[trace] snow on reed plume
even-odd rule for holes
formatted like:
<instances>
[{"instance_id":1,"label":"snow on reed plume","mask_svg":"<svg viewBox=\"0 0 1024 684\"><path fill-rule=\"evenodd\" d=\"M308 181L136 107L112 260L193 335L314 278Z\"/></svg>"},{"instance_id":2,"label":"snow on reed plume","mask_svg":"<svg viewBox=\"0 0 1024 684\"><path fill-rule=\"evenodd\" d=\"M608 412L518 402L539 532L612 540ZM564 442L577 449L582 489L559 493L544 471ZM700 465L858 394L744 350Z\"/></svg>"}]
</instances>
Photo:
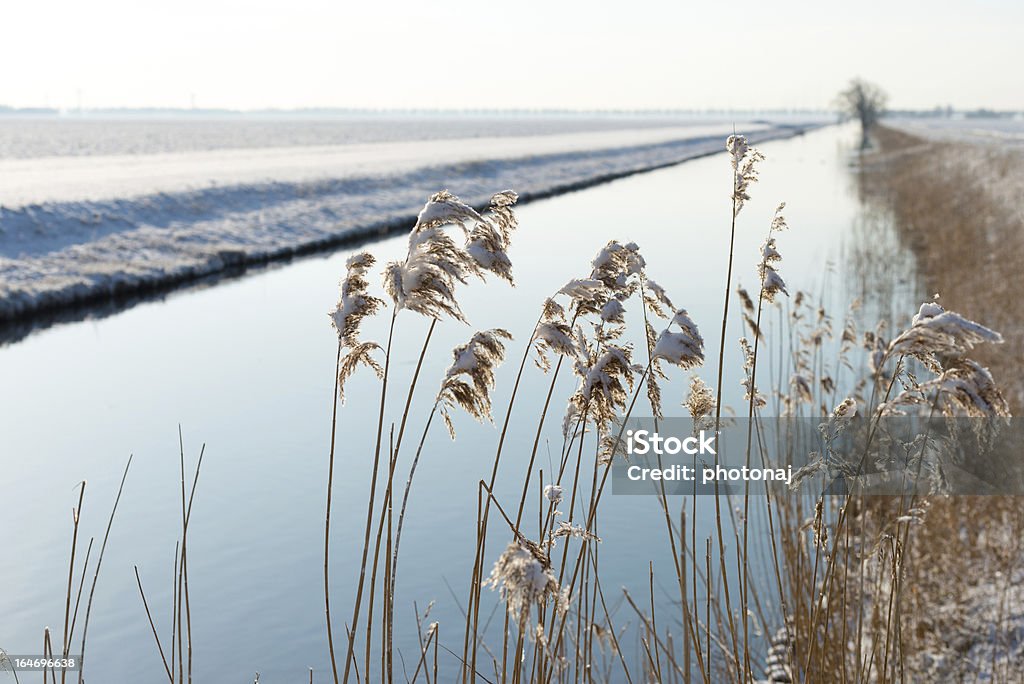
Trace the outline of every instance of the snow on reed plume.
<instances>
[{"instance_id":1,"label":"snow on reed plume","mask_svg":"<svg viewBox=\"0 0 1024 684\"><path fill-rule=\"evenodd\" d=\"M745 202L750 199L748 192L750 185L758 181L757 164L764 160L764 155L755 148L750 147L745 136L739 135L732 135L727 139L726 149L730 156L734 175L734 187L732 197L737 215L742 208Z\"/></svg>"},{"instance_id":2,"label":"snow on reed plume","mask_svg":"<svg viewBox=\"0 0 1024 684\"><path fill-rule=\"evenodd\" d=\"M501 598L507 605L510 612L520 620L525 620L533 603L542 606L550 597L559 597L559 585L552 571L550 560L535 544L524 539L511 542L498 559L484 585L500 591Z\"/></svg>"},{"instance_id":3,"label":"snow on reed plume","mask_svg":"<svg viewBox=\"0 0 1024 684\"><path fill-rule=\"evenodd\" d=\"M591 541L601 542L601 538L581 525L572 523L568 521L559 521L556 529L551 533L549 543L552 547L556 540L561 537L570 538L576 538Z\"/></svg>"},{"instance_id":4,"label":"snow on reed plume","mask_svg":"<svg viewBox=\"0 0 1024 684\"><path fill-rule=\"evenodd\" d=\"M832 445L841 432L846 428L851 419L857 415L857 401L850 396L838 403L831 413L827 421L819 424L818 429L824 438L825 450L824 456L817 452L810 452L808 462L797 469L794 473L788 487L793 491L797 491L805 481L834 467L850 475L859 475L859 468L855 468L841 459L837 458L833 450Z\"/></svg>"},{"instance_id":5,"label":"snow on reed plume","mask_svg":"<svg viewBox=\"0 0 1024 684\"><path fill-rule=\"evenodd\" d=\"M955 312L947 311L934 301L922 304L917 314L913 317L911 326L891 341L887 350L887 356L904 355L915 357L935 372L940 372L943 365L943 358L962 358L978 344L986 342L999 344L1003 342L1002 335Z\"/></svg>"},{"instance_id":6,"label":"snow on reed plume","mask_svg":"<svg viewBox=\"0 0 1024 684\"><path fill-rule=\"evenodd\" d=\"M634 374L637 370L632 363L632 345L600 344L581 337L578 342L582 357L574 364L574 370L580 381L578 388L570 398L564 426L566 436L574 419L584 415L598 426L601 433L605 432L620 410L624 409L634 385Z\"/></svg>"},{"instance_id":7,"label":"snow on reed plume","mask_svg":"<svg viewBox=\"0 0 1024 684\"><path fill-rule=\"evenodd\" d=\"M688 394L684 404L694 421L699 421L712 415L715 409L715 398L714 391L700 377L694 376L691 380Z\"/></svg>"},{"instance_id":8,"label":"snow on reed plume","mask_svg":"<svg viewBox=\"0 0 1024 684\"><path fill-rule=\"evenodd\" d=\"M661 318L669 318L665 311L666 310L674 312L675 308L663 287L654 281L648 278L644 282L645 303L651 311Z\"/></svg>"},{"instance_id":9,"label":"snow on reed plume","mask_svg":"<svg viewBox=\"0 0 1024 684\"><path fill-rule=\"evenodd\" d=\"M555 484L549 484L544 487L543 494L545 499L553 506L558 506L564 498L564 490L562 486Z\"/></svg>"},{"instance_id":10,"label":"snow on reed plume","mask_svg":"<svg viewBox=\"0 0 1024 684\"><path fill-rule=\"evenodd\" d=\"M445 424L453 440L456 434L449 410L458 405L477 421L491 420L491 392L495 385L494 370L504 360L505 348L502 340L512 340L511 334L502 328L476 332L469 341L453 350L453 362L443 378L437 398Z\"/></svg>"},{"instance_id":11,"label":"snow on reed plume","mask_svg":"<svg viewBox=\"0 0 1024 684\"><path fill-rule=\"evenodd\" d=\"M570 325L566 320L564 308L554 299L550 298L545 301L540 321L534 333L533 343L536 354L535 365L546 373L551 367L549 355L554 354L574 358L578 355L573 331Z\"/></svg>"},{"instance_id":12,"label":"snow on reed plume","mask_svg":"<svg viewBox=\"0 0 1024 684\"><path fill-rule=\"evenodd\" d=\"M495 194L491 199L489 216L481 217L475 224L468 237L466 251L482 269L489 271L510 284L514 284L511 268L511 263L507 254L513 231L518 227L518 221L512 209L518 199L518 195L510 190Z\"/></svg>"},{"instance_id":13,"label":"snow on reed plume","mask_svg":"<svg viewBox=\"0 0 1024 684\"><path fill-rule=\"evenodd\" d=\"M511 209L518 197L511 190L492 196L489 215L482 215L446 190L432 196L421 211L410 235L408 252L405 260L388 263L384 273L384 287L398 309L407 309L437 319L446 316L465 322L455 294L457 285L466 284L470 276L482 277L489 271L512 283L511 265L506 252L516 221ZM452 225L461 229L467 241L461 248L445 230ZM467 224L474 224L472 229L467 229Z\"/></svg>"},{"instance_id":14,"label":"snow on reed plume","mask_svg":"<svg viewBox=\"0 0 1024 684\"><path fill-rule=\"evenodd\" d=\"M639 289L639 279L646 264L636 243L623 244L613 239L601 249L592 261L590 277L570 280L557 294L567 296L571 301L571 311L574 318L594 314L605 322L619 324L624 321L625 309L623 303Z\"/></svg>"},{"instance_id":15,"label":"snow on reed plume","mask_svg":"<svg viewBox=\"0 0 1024 684\"><path fill-rule=\"evenodd\" d=\"M375 257L366 251L352 256L346 261L347 272L340 285L340 297L336 307L329 315L341 341L348 347L356 346L362 319L373 315L384 305L384 301L368 294L368 283L365 277L367 272L375 263Z\"/></svg>"},{"instance_id":16,"label":"snow on reed plume","mask_svg":"<svg viewBox=\"0 0 1024 684\"><path fill-rule=\"evenodd\" d=\"M775 297L779 293L788 294L785 283L775 268L782 257L778 251L774 234L787 229L788 225L782 213L786 204L782 203L776 209L771 223L768 237L761 247L761 260L758 267L758 272L761 284L761 299L766 302L773 302ZM759 336L760 331L754 330Z\"/></svg>"},{"instance_id":17,"label":"snow on reed plume","mask_svg":"<svg viewBox=\"0 0 1024 684\"><path fill-rule=\"evenodd\" d=\"M657 338L652 355L652 366L662 360L686 370L701 366L704 361L704 342L696 325L684 309L679 309L668 325ZM673 324L680 328L680 332L674 332L671 328Z\"/></svg>"},{"instance_id":18,"label":"snow on reed plume","mask_svg":"<svg viewBox=\"0 0 1024 684\"><path fill-rule=\"evenodd\" d=\"M1011 417L1011 413L1008 404L988 369L970 359L959 359L932 379L911 386L881 408L884 415L903 415L917 411L925 416L934 411L948 418L959 417L991 419Z\"/></svg>"},{"instance_id":19,"label":"snow on reed plume","mask_svg":"<svg viewBox=\"0 0 1024 684\"><path fill-rule=\"evenodd\" d=\"M658 334L649 317L645 314L645 335L648 353L651 360L649 373L646 382L648 399L654 416L659 418L663 417L660 380L666 380L668 376L664 372L654 352L658 342ZM642 302L646 312L657 318L668 319L675 308L663 287L656 282L650 279L643 272L641 289L642 297Z\"/></svg>"},{"instance_id":20,"label":"snow on reed plume","mask_svg":"<svg viewBox=\"0 0 1024 684\"><path fill-rule=\"evenodd\" d=\"M995 382L989 370L965 356L977 345L986 342L1000 344L1004 339L999 333L944 308L933 301L922 304L909 327L890 342L878 365L897 355L913 357L922 362L936 377L920 383L911 377L909 384L896 398L880 407L881 414L902 415L916 411L926 415L936 412L947 417L1000 418L1010 417L1009 406ZM875 336L875 347L881 336Z\"/></svg>"},{"instance_id":21,"label":"snow on reed plume","mask_svg":"<svg viewBox=\"0 0 1024 684\"><path fill-rule=\"evenodd\" d=\"M377 361L372 358L372 352L380 349L380 345L372 341L359 341L359 334L362 320L377 313L385 304L382 299L372 296L368 292L368 283L365 277L368 270L375 264L375 259L371 254L364 252L351 256L346 263L347 272L340 285L340 297L335 309L329 313L332 325L336 329L342 347L349 350L340 358L338 377L339 399L344 402L344 387L348 379L361 364L372 369L380 378L383 374L383 370Z\"/></svg>"},{"instance_id":22,"label":"snow on reed plume","mask_svg":"<svg viewBox=\"0 0 1024 684\"><path fill-rule=\"evenodd\" d=\"M645 275L646 262L635 242L624 244L612 239L602 248L592 262L590 278L570 280L557 294L569 297L574 321L593 315L597 320L591 324L594 332L590 338L579 324L574 328L566 319L566 309L551 300L547 303L535 336L538 364L543 369L551 368L548 354L552 352L572 357L574 371L580 381L577 391L570 397L563 424L563 433L568 436L574 423L586 417L604 433L618 411L623 410L634 385L634 375L645 373L643 368L633 363L633 347L619 341L625 331L626 301L639 292L644 316L650 367L645 379L652 410L656 416L661 416L661 394L657 379L666 377L661 367L662 360L687 370L704 362L703 338L684 309L676 311L667 328L658 336L647 314L666 319L675 308L664 289ZM680 332L671 331L672 325L679 326Z\"/></svg>"},{"instance_id":23,"label":"snow on reed plume","mask_svg":"<svg viewBox=\"0 0 1024 684\"><path fill-rule=\"evenodd\" d=\"M633 242L623 245L617 241L613 240L607 243L605 247L600 250L592 262L592 278L601 281L620 301L626 299L636 290L637 284L635 278L630 277L639 275L647 264L639 251L637 244Z\"/></svg>"},{"instance_id":24,"label":"snow on reed plume","mask_svg":"<svg viewBox=\"0 0 1024 684\"><path fill-rule=\"evenodd\" d=\"M575 419L585 416L600 426L606 426L614 417L616 411L624 406L633 384L632 346L616 343L625 330L625 301L638 290L645 262L636 243L622 244L612 239L601 249L593 260L590 277L570 280L557 294L569 297L572 321L566 321L566 309L552 300L546 303L541 322L534 336L538 358L537 365L544 369L550 368L549 353L553 352L572 358L574 371L580 381L577 391L570 397L562 431L568 435ZM597 320L589 323L594 335L589 339L580 324L573 328L573 323L593 315Z\"/></svg>"},{"instance_id":25,"label":"snow on reed plume","mask_svg":"<svg viewBox=\"0 0 1024 684\"><path fill-rule=\"evenodd\" d=\"M593 260L590 277L571 279L555 295L565 295L570 301L569 309L574 322L589 315L594 315L600 320L598 326L602 340L613 340L620 336L625 324L626 308L624 302L639 289L644 267L646 263L636 243L623 244L612 239L601 249ZM586 351L585 337L580 328L574 330L564 307L551 297L545 303L540 322L534 335L537 366L546 371L551 368L550 353L572 358L575 362L585 361Z\"/></svg>"},{"instance_id":26,"label":"snow on reed plume","mask_svg":"<svg viewBox=\"0 0 1024 684\"><path fill-rule=\"evenodd\" d=\"M592 278L576 279L571 280L559 290L558 294L565 295L571 299L577 312L582 314L589 313L599 313L604 305L612 295L612 291L600 280Z\"/></svg>"}]
</instances>

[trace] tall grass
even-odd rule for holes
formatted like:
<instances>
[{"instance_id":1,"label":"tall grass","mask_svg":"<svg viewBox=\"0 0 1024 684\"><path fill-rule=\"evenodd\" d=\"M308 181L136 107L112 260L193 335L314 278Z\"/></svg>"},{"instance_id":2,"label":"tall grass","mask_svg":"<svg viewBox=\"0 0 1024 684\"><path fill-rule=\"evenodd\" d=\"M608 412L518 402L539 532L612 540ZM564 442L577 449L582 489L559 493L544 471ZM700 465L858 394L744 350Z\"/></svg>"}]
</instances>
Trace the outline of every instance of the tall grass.
<instances>
[{"instance_id":1,"label":"tall grass","mask_svg":"<svg viewBox=\"0 0 1024 684\"><path fill-rule=\"evenodd\" d=\"M696 499L675 501L662 490L658 498L679 596L669 617L656 607L654 563L649 566L647 601L623 594L636 620L637 648L628 653L601 580L600 549L600 510L613 460L619 457L625 422L639 410L662 417L661 383L669 379L668 366L685 372L705 364L704 344L696 324L650 276L639 246L610 241L586 270L545 301L522 352L491 465L480 479L472 564L460 646L445 644L436 625L420 634L417 674L424 668L430 643L447 653L462 681L754 681L766 676L804 681L886 681L906 676L906 562L915 537L908 519L919 515L921 500L900 498L880 504L860 495L839 498L825 492L758 496L749 483L739 500L716 490L713 535L699 540ZM1000 337L966 319L926 303L910 327L888 340L881 330L859 335L852 312L844 323L836 359L825 358L826 342L834 338L831 316L801 290L791 300L778 270L777 234L787 227L779 206L754 267L760 286L755 297L740 291L744 339L747 417L754 420L772 409L789 416L819 416L837 427L857 413L874 425L909 393L917 393L932 410L955 411L958 407L942 398L944 380L968 367L967 354L977 345ZM370 603L361 668L350 668L359 634L351 628L343 680L394 681L395 587L399 580L398 551L413 477L439 409L455 438L449 410L460 407L476 419L490 419L495 366L503 360L511 335L482 332L456 350L408 467L396 535L391 519L399 450L426 348L425 343L401 416L385 416L388 350L358 337L368 300L361 271L354 286L349 275L333 318L343 350L354 359L339 377L339 390L357 365L384 370L378 418L378 452L384 424L402 424L386 455L383 503L375 508L378 454L375 461L352 628L357 623L368 569ZM383 278L392 303L391 334L409 312L431 318L431 332L446 319L463 320L456 291L490 272L512 281L507 251L515 223L513 193L505 192L480 213L446 192L430 198L411 233L407 259L388 265ZM727 141L732 171L730 242L714 391L694 379L687 402L692 418L721 425L737 224L764 157L739 135ZM550 378L524 471L514 476L501 468L507 433L530 355ZM576 377L576 388L565 400L562 440L550 473L537 468L536 454L550 414L558 405L558 378L566 369ZM486 587L496 588L501 627L498 637L480 627ZM746 464L778 460L751 420ZM499 476L519 478L520 501L501 501L495 494ZM638 364L631 336L633 318L640 319L645 359ZM765 361L761 356L766 335L774 335L779 357ZM809 465L805 488L831 466L823 461ZM527 532L530 499L537 502L537 534ZM761 393L759 369L768 363L773 384ZM755 532L769 543L750 543L754 519L768 526ZM854 365L856 355L873 358L873 366ZM778 310L778 325L767 324L770 308ZM373 519L377 520L376 544L369 543ZM356 255L354 262L373 263L370 255ZM764 571L771 581L755 581L752 576ZM375 646L381 655L376 665L369 657ZM985 382L980 370L968 382ZM488 354L475 353L486 339ZM1002 415L994 400L991 415Z\"/></svg>"},{"instance_id":2,"label":"tall grass","mask_svg":"<svg viewBox=\"0 0 1024 684\"><path fill-rule=\"evenodd\" d=\"M682 403L695 425L722 426L726 345L738 342L744 358L746 465L777 462L800 443L772 443L755 419L770 415L819 419L826 448L799 470L791 495L747 482L741 496L715 490L713 520L698 519L696 482L692 497L670 497L663 485L656 496L671 565L647 564L643 595L603 585L601 559L617 553L601 545L601 514L612 465L622 457L626 421L649 411L656 424L665 417L663 386L706 365L705 345L696 321L652 278L639 245L612 240L567 284L541 303L536 324L518 344L505 329L478 331L454 349L413 450L401 451L413 410L423 368L437 326L466 320L458 303L461 289L492 276L514 283L508 250L517 227L515 192L500 192L480 211L444 191L429 198L410 233L406 256L384 267L384 296L371 295L369 252L349 258L331 321L338 337L327 471L323 577L327 641L333 682L434 681L453 673L460 682L677 681L887 682L913 680L924 652L921 586L928 586L920 569L937 544L935 527L955 524L937 498L916 493L878 499L858 490L839 496L825 488L834 474L859 475L868 453L840 453L838 436L859 415L870 447L891 415L1007 417L1010 409L987 369L972 360L977 350L1003 342L999 333L927 301L907 325L859 330L854 304L838 332L821 301L786 284L779 273L785 219L780 205L766 231L766 240L749 262L759 286L755 295L734 287L736 231L763 158L741 135L727 140L732 179L730 235L719 346L714 389L693 375ZM514 384L504 407L493 458L480 472L473 526L462 624L442 625L414 605L415 622L396 618L400 551L418 466L441 421L454 441L458 410L479 421L493 421L496 370L514 343L522 346ZM351 616L339 631L330 593L333 487L338 460L366 458L338 440L347 380L365 369L380 380L365 516ZM163 676L172 684L193 681L188 531L203 456L201 452L188 488L183 446L180 451L181 534L175 545L170 641L162 640L137 567L135 577ZM84 482L75 508L61 644L44 632L47 653L70 653L93 545L90 539L80 573L76 564ZM431 320L407 387L398 376L391 350L410 315ZM514 409L536 415L530 451L502 469ZM546 472L536 458L553 411L562 414L561 436ZM395 633L406 624L417 632L418 654L396 665ZM543 402L521 396L522 380L533 371L549 376ZM364 320L384 315L388 333L384 345L361 337ZM1009 579L1019 547L1006 542L989 548ZM113 518L112 510L86 605L81 644L83 653L92 599ZM398 413L388 413L388 397L397 383L405 396ZM673 597L659 601L659 578L668 575ZM991 673L1010 671L993 646ZM501 632L488 628L485 605L496 613ZM568 373L576 384L568 395L558 394ZM738 321L745 333L731 342L729 325ZM519 491L519 500L503 500L495 491ZM1001 613L1006 613L1009 580L1005 579ZM926 434L915 464L927 457ZM1020 530L1021 515L1003 514Z\"/></svg>"}]
</instances>

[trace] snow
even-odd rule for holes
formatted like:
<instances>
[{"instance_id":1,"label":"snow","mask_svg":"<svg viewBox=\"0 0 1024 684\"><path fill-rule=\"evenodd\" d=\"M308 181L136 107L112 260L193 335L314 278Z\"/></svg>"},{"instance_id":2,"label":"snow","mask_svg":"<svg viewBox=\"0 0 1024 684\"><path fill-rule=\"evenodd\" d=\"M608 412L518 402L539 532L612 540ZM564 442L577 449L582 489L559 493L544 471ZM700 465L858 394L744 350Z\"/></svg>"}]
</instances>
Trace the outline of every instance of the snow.
<instances>
[{"instance_id":1,"label":"snow","mask_svg":"<svg viewBox=\"0 0 1024 684\"><path fill-rule=\"evenodd\" d=\"M697 341L689 334L684 332L680 333L664 330L657 339L652 355L656 359L664 359L670 363L686 368L690 368L700 364L703 360L703 355Z\"/></svg>"},{"instance_id":2,"label":"snow","mask_svg":"<svg viewBox=\"0 0 1024 684\"><path fill-rule=\"evenodd\" d=\"M912 324L915 325L922 323L926 320L944 313L944 308L934 302L925 302L920 306L918 314L915 314L912 320Z\"/></svg>"},{"instance_id":3,"label":"snow","mask_svg":"<svg viewBox=\"0 0 1024 684\"><path fill-rule=\"evenodd\" d=\"M310 147L214 150L134 155L0 159L0 321L26 317L38 312L196 279L233 267L256 264L412 226L425 198L446 187L471 204L483 206L493 192L513 187L526 200L579 188L592 183L721 151L732 124L704 124L691 126L537 136L373 143ZM794 125L744 124L751 142L794 135L802 129Z\"/></svg>"},{"instance_id":4,"label":"snow","mask_svg":"<svg viewBox=\"0 0 1024 684\"><path fill-rule=\"evenodd\" d=\"M601 308L601 319L606 322L622 322L625 311L624 306L617 299L611 299Z\"/></svg>"},{"instance_id":5,"label":"snow","mask_svg":"<svg viewBox=\"0 0 1024 684\"><path fill-rule=\"evenodd\" d=\"M561 486L553 484L548 484L543 491L544 497L553 505L557 506L562 501L564 492L563 488Z\"/></svg>"},{"instance_id":6,"label":"snow","mask_svg":"<svg viewBox=\"0 0 1024 684\"><path fill-rule=\"evenodd\" d=\"M559 291L560 294L564 294L573 299L587 299L601 295L605 289L604 282L594 279L572 279L564 286Z\"/></svg>"},{"instance_id":7,"label":"snow","mask_svg":"<svg viewBox=\"0 0 1024 684\"><path fill-rule=\"evenodd\" d=\"M950 118L938 117L916 118L892 117L883 120L885 125L932 140L984 143L1008 147L1024 148L1024 118L1018 117L968 117Z\"/></svg>"}]
</instances>

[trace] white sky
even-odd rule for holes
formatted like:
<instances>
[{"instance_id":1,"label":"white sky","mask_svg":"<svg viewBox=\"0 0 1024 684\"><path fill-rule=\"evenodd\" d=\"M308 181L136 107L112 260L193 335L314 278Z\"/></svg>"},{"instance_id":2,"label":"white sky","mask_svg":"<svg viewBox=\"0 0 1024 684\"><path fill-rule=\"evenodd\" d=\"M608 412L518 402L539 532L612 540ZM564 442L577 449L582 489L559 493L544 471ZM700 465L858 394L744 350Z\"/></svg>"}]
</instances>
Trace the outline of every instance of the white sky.
<instances>
[{"instance_id":1,"label":"white sky","mask_svg":"<svg viewBox=\"0 0 1024 684\"><path fill-rule=\"evenodd\" d=\"M841 84L856 74L878 83L890 93L892 107L958 106L1024 109L1024 74L1020 33L1024 23L1024 1L971 2L886 0L797 2L793 0L676 2L573 0L516 0L499 4L490 0L419 1L329 0L1 0L0 11L0 104L24 106L85 107L124 106L190 107L192 95L199 107L566 108L734 108L827 107Z\"/></svg>"}]
</instances>

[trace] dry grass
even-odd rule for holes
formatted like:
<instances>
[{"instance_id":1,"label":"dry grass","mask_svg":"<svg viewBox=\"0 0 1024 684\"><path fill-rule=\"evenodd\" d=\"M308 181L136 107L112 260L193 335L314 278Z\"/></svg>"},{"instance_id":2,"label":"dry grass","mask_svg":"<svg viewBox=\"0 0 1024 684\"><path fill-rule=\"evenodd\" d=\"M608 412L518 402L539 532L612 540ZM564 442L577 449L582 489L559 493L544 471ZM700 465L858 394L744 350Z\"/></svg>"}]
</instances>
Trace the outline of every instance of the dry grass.
<instances>
[{"instance_id":1,"label":"dry grass","mask_svg":"<svg viewBox=\"0 0 1024 684\"><path fill-rule=\"evenodd\" d=\"M1005 343L980 347L975 357L997 376L1013 413L1024 407L1024 301L1019 297L1020 270L1024 255L1024 154L1019 150L924 140L884 126L875 133L880 149L867 157L860 184L866 199L891 210L899 236L916 256L918 270L929 291L939 293L944 307L970 312L1004 334ZM912 531L913 552L907 562L906 663L913 678L971 681L982 677L1012 682L1024 666L1020 643L1022 601L1021 542L1024 525L1019 497L958 497L932 499L925 523Z\"/></svg>"},{"instance_id":2,"label":"dry grass","mask_svg":"<svg viewBox=\"0 0 1024 684\"><path fill-rule=\"evenodd\" d=\"M1024 298L1020 297L1021 269L1024 264L1024 154L1023 150L944 142L929 142L893 129L881 127L876 134L881 150L867 158L861 186L867 200L884 203L893 213L897 232L916 256L918 268L929 292L940 293L940 301L948 310L967 311L1004 335L1005 344L980 349L976 357L999 378L1014 414L1024 407Z\"/></svg>"},{"instance_id":3,"label":"dry grass","mask_svg":"<svg viewBox=\"0 0 1024 684\"><path fill-rule=\"evenodd\" d=\"M948 637L954 626L930 619L943 596L934 583L950 580L934 572L931 554L956 514L955 505L909 495L876 501L860 494L841 498L818 490L791 497L760 496L716 497L714 534L696 539L695 507L659 496L679 597L656 611L651 567L651 600L624 595L637 620L629 637L638 644L633 654L622 653L623 626L614 624L600 579L599 506L624 428L614 419L648 409L660 418L661 382L674 365L685 371L705 363L703 342L695 324L648 275L639 246L611 241L593 261L588 275L573 280L543 303L536 326L525 343L512 395L505 408L490 478L479 481L475 555L460 646L441 646L461 662L461 680L562 682L587 680L753 682L768 668L779 681L897 682L935 670L936 641ZM863 336L844 324L838 358L825 360L826 340L839 340L830 315L801 292L782 305L787 288L778 272L778 233L786 227L779 207L756 265L760 289L739 298L752 341L740 340L746 354L747 417L758 418L771 401L783 415L846 419L857 409L874 426L902 400L925 410L923 415L964 410L989 418L1005 414L1005 404L986 371L972 361L975 346L1000 341L999 334L934 304L924 305L910 328ZM514 226L513 193L497 194L488 219L444 192L431 198L411 234L409 258L389 266L385 278L393 304L391 331L402 309L433 318L462 319L455 292L496 261L476 262L444 226L462 227L468 240L482 231L493 237L491 255L503 256ZM397 547L391 531L395 468L410 403L408 399L396 439L387 450L383 505L375 507L376 471L371 486L361 569L343 674L334 681L393 679L393 640ZM536 352L551 381L541 410L517 511L493 495L507 429L527 360ZM334 320L344 349L383 352L383 364L359 356L383 377L375 463L380 462L390 347L360 342L344 315L359 316L362 288L344 287ZM534 472L536 453L563 367L576 374L577 388L564 402L563 440L553 473ZM491 369L461 347L450 373L480 380L463 384L449 407L461 406L476 418L490 417ZM882 176L865 173L865 192L903 222L910 207L942 209L920 196L928 182L909 167L900 177L918 196L906 198ZM755 179L759 152L732 138L732 232ZM730 248L715 391L699 387L703 417L718 423L733 268ZM481 629L485 585L500 589L498 608L505 613L499 644ZM851 387L839 388L833 374L855 354L874 357L869 372ZM776 318L784 356L758 361L764 315ZM985 322L1018 320L972 300L948 298L942 304L959 306ZM749 546L747 521L755 514L766 520L771 558ZM870 158L870 167L885 175L914 159L914 148ZM1002 223L987 213L985 233L963 236L984 259ZM535 486L541 535L533 539L523 531L524 511ZM359 669L355 641L367 568L369 605ZM748 463L776 461L768 446L748 435ZM965 406L946 386L954 382L985 401ZM642 314L642 333L629 335L626 310ZM1008 556L985 566L1012 578ZM991 285L992 271L976 263L954 271L975 271ZM419 627L422 663L431 635ZM929 191L949 194L948 180L930 184ZM370 661L375 626L380 662ZM772 652L757 634L776 634ZM378 528L372 556L368 557L373 519ZM383 560L384 578L377 597L377 566ZM984 587L999 586L994 575L982 578ZM926 507L937 512L918 527ZM773 576L767 587L752 576ZM564 495L567 515L555 510ZM767 374L774 386L757 387ZM419 370L407 390L411 399ZM637 353L635 337L647 342Z\"/></svg>"},{"instance_id":4,"label":"dry grass","mask_svg":"<svg viewBox=\"0 0 1024 684\"><path fill-rule=\"evenodd\" d=\"M698 539L695 498L671 500L661 491L659 517L675 566L667 569L671 600L656 600L654 564L647 566L646 595L610 590L601 583L601 543L599 506L626 427L615 420L648 411L661 418L661 381L705 364L705 349L695 322L650 278L639 246L611 241L578 277L541 304L536 326L524 339L510 400L498 409L500 437L480 481L472 534L476 544L462 624L441 626L415 609L419 649L413 677L437 681L439 649L463 681L755 682L768 670L774 681L839 682L1010 679L1021 670L1022 639L1007 639L1010 625L1022 631L1021 548L1024 513L1013 499L836 496L810 488L801 495L717 497L713 534ZM786 245L780 205L758 258L739 257L759 276L760 289L738 297L742 312L728 313L733 292L733 255L730 251L722 318L715 391L694 380L687 405L696 420L719 422L727 325L745 321L747 418L769 413L843 421L855 412L877 425L890 399L916 393L930 416L940 405L949 378L980 394L987 377L965 355L989 364L1017 409L1023 402L1020 302L1014 297L1015 269L1024 256L1020 206L1022 160L995 150L935 145L882 129L881 150L864 159L861 188L867 201L892 214L930 289L939 291L947 311L926 303L912 327L875 336L834 322L807 294L786 285L776 269ZM435 326L463 318L456 294L472 280L490 275L512 281L506 250L516 225L514 192L498 193L483 213L445 192L432 196L411 232L407 259L385 267L386 300L370 295L370 255L352 257L332 319L339 339L324 537L324 605L333 681L395 681L395 594L402 523L423 444L440 437L430 431L437 412L455 435L448 414L461 409L477 420L491 420L494 372L512 341L504 330L483 331L456 348L415 451L401 449L416 388ZM371 475L351 617L343 626L334 622L329 595L332 487L335 458L366 458L365 454L336 454L333 436L345 381L363 368L381 379ZM173 595L175 631L168 652L156 638L163 674L172 682L192 681L186 538L199 465L188 495L181 456L182 527ZM402 378L391 362L392 343L409 314L432 319L411 379ZM732 137L732 231L749 196L760 154ZM538 416L532 451L500 469L513 409ZM564 413L561 445L555 443L553 473L534 468L544 426ZM519 396L520 382L534 356L551 381L542 404ZM391 321L384 345L360 339L360 322L377 314ZM748 432L747 463L774 462L781 456ZM518 504L494 497L498 472L522 486ZM874 358L874 366L843 388L839 367L857 368L853 356ZM985 384L983 415L1004 415L999 393ZM559 373L574 373L577 387L567 398L555 395ZM405 398L402 414L386 416L387 397L396 385ZM996 346L997 334L951 312L958 309L1004 333L1008 343ZM480 625L494 608L500 636ZM65 612L70 613L75 562L72 554ZM750 531L771 542L771 550L750 546ZM524 532L536 519L538 537ZM749 529L756 517L768 528Z\"/></svg>"}]
</instances>

